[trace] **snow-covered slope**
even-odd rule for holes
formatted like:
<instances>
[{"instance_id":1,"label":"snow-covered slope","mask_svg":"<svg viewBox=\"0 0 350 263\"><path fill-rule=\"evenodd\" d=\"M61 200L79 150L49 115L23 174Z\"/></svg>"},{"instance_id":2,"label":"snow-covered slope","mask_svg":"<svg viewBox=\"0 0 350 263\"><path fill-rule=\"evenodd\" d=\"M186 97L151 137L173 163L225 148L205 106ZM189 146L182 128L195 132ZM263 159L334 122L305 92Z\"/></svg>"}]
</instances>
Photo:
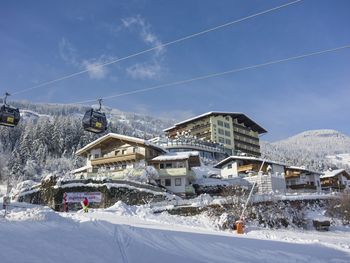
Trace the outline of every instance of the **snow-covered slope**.
<instances>
[{"instance_id":1,"label":"snow-covered slope","mask_svg":"<svg viewBox=\"0 0 350 263\"><path fill-rule=\"evenodd\" d=\"M306 131L286 139L272 143L262 142L262 149L263 155L275 160L283 161L293 165L304 165L314 169L323 170L332 165L330 161L326 159L326 155L334 155L344 153L350 153L350 137L335 130L312 130L310 131Z\"/></svg>"},{"instance_id":2,"label":"snow-covered slope","mask_svg":"<svg viewBox=\"0 0 350 263\"><path fill-rule=\"evenodd\" d=\"M337 166L349 167L350 169L350 153L346 153L348 154L345 154L329 155L325 157L333 164Z\"/></svg>"},{"instance_id":3,"label":"snow-covered slope","mask_svg":"<svg viewBox=\"0 0 350 263\"><path fill-rule=\"evenodd\" d=\"M344 228L340 230L334 229L326 233L311 231L279 230L275 231L255 228L248 229L248 233L244 235L228 232L217 231L212 226L205 223L205 218L172 216L163 213L149 217L147 213L147 208L133 208L118 205L108 210L94 210L86 214L82 213L74 213L60 214L45 208L27 205L29 208L14 208L6 218L0 218L0 254L1 262L8 263L75 262L82 262L86 263L99 262L103 263L120 262L126 263L163 262L171 263L184 262L198 263L245 262L259 263L264 262L278 263L291 262L333 262L344 263L350 261L350 232ZM135 215L135 209L140 209Z\"/></svg>"}]
</instances>

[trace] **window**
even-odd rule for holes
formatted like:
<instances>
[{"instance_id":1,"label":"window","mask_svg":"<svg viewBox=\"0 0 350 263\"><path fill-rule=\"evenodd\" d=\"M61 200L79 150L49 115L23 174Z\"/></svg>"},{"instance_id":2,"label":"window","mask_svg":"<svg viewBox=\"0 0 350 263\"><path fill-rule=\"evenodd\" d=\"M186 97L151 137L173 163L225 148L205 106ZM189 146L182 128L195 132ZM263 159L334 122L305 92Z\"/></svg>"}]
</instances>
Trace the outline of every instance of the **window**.
<instances>
[{"instance_id":1,"label":"window","mask_svg":"<svg viewBox=\"0 0 350 263\"><path fill-rule=\"evenodd\" d=\"M137 152L136 151L136 148L134 146L133 148L133 153Z\"/></svg>"},{"instance_id":2,"label":"window","mask_svg":"<svg viewBox=\"0 0 350 263\"><path fill-rule=\"evenodd\" d=\"M122 155L124 155L126 151L125 149L123 150L122 151Z\"/></svg>"},{"instance_id":3,"label":"window","mask_svg":"<svg viewBox=\"0 0 350 263\"><path fill-rule=\"evenodd\" d=\"M91 160L91 154L89 154L88 157L89 160Z\"/></svg>"},{"instance_id":4,"label":"window","mask_svg":"<svg viewBox=\"0 0 350 263\"><path fill-rule=\"evenodd\" d=\"M224 143L224 138L220 137L218 137L219 143Z\"/></svg>"},{"instance_id":5,"label":"window","mask_svg":"<svg viewBox=\"0 0 350 263\"><path fill-rule=\"evenodd\" d=\"M166 163L166 166L164 167L168 168L172 168L172 163Z\"/></svg>"},{"instance_id":6,"label":"window","mask_svg":"<svg viewBox=\"0 0 350 263\"><path fill-rule=\"evenodd\" d=\"M165 167L164 163L160 163L160 169L164 169Z\"/></svg>"},{"instance_id":7,"label":"window","mask_svg":"<svg viewBox=\"0 0 350 263\"><path fill-rule=\"evenodd\" d=\"M122 169L126 169L126 164L122 164Z\"/></svg>"},{"instance_id":8,"label":"window","mask_svg":"<svg viewBox=\"0 0 350 263\"><path fill-rule=\"evenodd\" d=\"M218 131L219 134L223 135L224 134L224 130L219 128Z\"/></svg>"},{"instance_id":9,"label":"window","mask_svg":"<svg viewBox=\"0 0 350 263\"><path fill-rule=\"evenodd\" d=\"M226 128L230 128L230 124L226 122L224 124L225 129Z\"/></svg>"},{"instance_id":10,"label":"window","mask_svg":"<svg viewBox=\"0 0 350 263\"><path fill-rule=\"evenodd\" d=\"M181 184L181 178L175 178L175 186L181 186L182 182Z\"/></svg>"},{"instance_id":11,"label":"window","mask_svg":"<svg viewBox=\"0 0 350 263\"><path fill-rule=\"evenodd\" d=\"M231 145L231 140L229 139L225 139L225 143L229 145Z\"/></svg>"},{"instance_id":12,"label":"window","mask_svg":"<svg viewBox=\"0 0 350 263\"><path fill-rule=\"evenodd\" d=\"M232 164L228 164L227 167L229 169L233 168L232 167Z\"/></svg>"},{"instance_id":13,"label":"window","mask_svg":"<svg viewBox=\"0 0 350 263\"><path fill-rule=\"evenodd\" d=\"M223 126L223 121L218 120L217 122L219 126Z\"/></svg>"},{"instance_id":14,"label":"window","mask_svg":"<svg viewBox=\"0 0 350 263\"><path fill-rule=\"evenodd\" d=\"M118 155L120 151L118 150L116 151L115 152L115 156L117 156Z\"/></svg>"},{"instance_id":15,"label":"window","mask_svg":"<svg viewBox=\"0 0 350 263\"><path fill-rule=\"evenodd\" d=\"M225 136L226 136L230 137L231 135L230 131L225 130Z\"/></svg>"},{"instance_id":16,"label":"window","mask_svg":"<svg viewBox=\"0 0 350 263\"><path fill-rule=\"evenodd\" d=\"M171 186L171 179L165 179L165 186Z\"/></svg>"},{"instance_id":17,"label":"window","mask_svg":"<svg viewBox=\"0 0 350 263\"><path fill-rule=\"evenodd\" d=\"M95 160L97 158L99 158L99 154L95 154L94 156Z\"/></svg>"}]
</instances>

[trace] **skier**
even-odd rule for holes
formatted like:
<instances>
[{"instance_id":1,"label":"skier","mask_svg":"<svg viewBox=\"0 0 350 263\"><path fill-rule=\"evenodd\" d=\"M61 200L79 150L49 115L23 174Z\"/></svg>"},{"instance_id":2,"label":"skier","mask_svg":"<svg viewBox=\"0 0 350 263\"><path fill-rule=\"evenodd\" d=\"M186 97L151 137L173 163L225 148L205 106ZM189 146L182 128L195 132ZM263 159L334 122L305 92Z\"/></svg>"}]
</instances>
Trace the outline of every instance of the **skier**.
<instances>
[{"instance_id":1,"label":"skier","mask_svg":"<svg viewBox=\"0 0 350 263\"><path fill-rule=\"evenodd\" d=\"M89 202L86 196L82 202L83 210L86 214L88 211L88 206Z\"/></svg>"}]
</instances>

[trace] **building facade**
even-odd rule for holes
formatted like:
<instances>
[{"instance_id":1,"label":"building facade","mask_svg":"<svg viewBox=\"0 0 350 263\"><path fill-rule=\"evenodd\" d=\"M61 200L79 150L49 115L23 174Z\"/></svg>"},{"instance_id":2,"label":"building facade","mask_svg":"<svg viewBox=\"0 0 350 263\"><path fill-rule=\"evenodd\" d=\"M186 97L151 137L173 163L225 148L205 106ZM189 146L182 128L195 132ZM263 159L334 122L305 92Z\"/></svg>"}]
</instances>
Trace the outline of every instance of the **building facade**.
<instances>
[{"instance_id":1,"label":"building facade","mask_svg":"<svg viewBox=\"0 0 350 263\"><path fill-rule=\"evenodd\" d=\"M194 167L198 167L201 165L199 156L199 152L175 152L158 156L154 158L150 161L150 165L154 166L158 172L159 178L157 181L159 184L165 187L169 190L175 193L194 193L194 189L191 185L195 179L195 174L192 168Z\"/></svg>"},{"instance_id":2,"label":"building facade","mask_svg":"<svg viewBox=\"0 0 350 263\"><path fill-rule=\"evenodd\" d=\"M161 146L170 152L180 152L197 151L202 160L206 163L214 163L222 160L228 156L223 145L217 143L205 141L195 138L192 136L178 136L178 138L157 137L150 140L151 142Z\"/></svg>"},{"instance_id":3,"label":"building facade","mask_svg":"<svg viewBox=\"0 0 350 263\"><path fill-rule=\"evenodd\" d=\"M223 112L209 112L178 123L171 127L164 130L168 138L175 139L180 134L187 133L203 141L218 143L224 146L228 155L230 155L243 152L250 155L257 156L261 155L260 150L259 135L268 132L244 114L243 113Z\"/></svg>"},{"instance_id":4,"label":"building facade","mask_svg":"<svg viewBox=\"0 0 350 263\"><path fill-rule=\"evenodd\" d=\"M286 189L286 183L284 175L285 169L285 165L281 163L276 162L262 159L254 157L242 156L230 156L217 164L213 167L221 169L221 177L224 179L228 179L238 177L242 178L252 184L256 183L258 190L258 194L281 193L285 193Z\"/></svg>"},{"instance_id":5,"label":"building facade","mask_svg":"<svg viewBox=\"0 0 350 263\"><path fill-rule=\"evenodd\" d=\"M344 169L338 169L336 170L329 170L324 172L320 177L322 190L331 191L342 191L346 189L350 189L350 174Z\"/></svg>"},{"instance_id":6,"label":"building facade","mask_svg":"<svg viewBox=\"0 0 350 263\"><path fill-rule=\"evenodd\" d=\"M94 141L76 152L77 155L86 158L86 166L79 169L75 170L77 176L90 177L107 177L117 179L123 178L128 174L135 174L136 175L142 172L143 167L148 165L151 160L155 157L168 152L164 148L153 144L145 140L113 133L110 133Z\"/></svg>"},{"instance_id":7,"label":"building facade","mask_svg":"<svg viewBox=\"0 0 350 263\"><path fill-rule=\"evenodd\" d=\"M289 166L287 166L285 170L285 176L286 180L287 188L295 190L308 190L317 191L317 192L321 191L321 186L320 175L321 177L322 173L314 171L311 171L303 167Z\"/></svg>"},{"instance_id":8,"label":"building facade","mask_svg":"<svg viewBox=\"0 0 350 263\"><path fill-rule=\"evenodd\" d=\"M82 148L75 153L78 155L86 158L86 165L74 171L73 172L77 178L92 178L131 179L135 179L145 173L148 166L152 166L156 169L158 177L156 182L166 188L171 192L181 194L192 193L191 183L195 179L195 175L191 168L201 166L199 152L188 152L170 153L162 147L146 140L113 133L109 133Z\"/></svg>"}]
</instances>

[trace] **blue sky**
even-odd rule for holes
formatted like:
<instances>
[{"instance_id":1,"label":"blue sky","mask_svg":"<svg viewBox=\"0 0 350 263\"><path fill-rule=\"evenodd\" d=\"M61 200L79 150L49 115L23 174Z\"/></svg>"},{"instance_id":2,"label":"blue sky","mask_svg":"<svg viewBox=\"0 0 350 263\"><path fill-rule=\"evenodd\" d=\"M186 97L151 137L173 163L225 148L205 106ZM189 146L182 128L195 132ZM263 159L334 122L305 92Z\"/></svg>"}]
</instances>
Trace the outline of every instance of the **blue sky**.
<instances>
[{"instance_id":1,"label":"blue sky","mask_svg":"<svg viewBox=\"0 0 350 263\"><path fill-rule=\"evenodd\" d=\"M149 1L77 1L0 1L0 92L7 90L11 93L78 71L89 69L96 64L127 55L212 27L289 2L280 0L240 0L200 1L188 0L166 1L157 0ZM111 95L193 77L261 63L268 61L350 44L350 0L306 0L285 8L152 52L44 87L12 96L13 100L28 100L36 102L69 103ZM244 112L270 132L262 138L272 141L288 137L304 130L317 129L335 129L350 135L349 113L350 109L350 49L247 71L158 90L126 96L105 101L106 105L125 111L143 113L159 117L174 118L178 120L213 110Z\"/></svg>"}]
</instances>

